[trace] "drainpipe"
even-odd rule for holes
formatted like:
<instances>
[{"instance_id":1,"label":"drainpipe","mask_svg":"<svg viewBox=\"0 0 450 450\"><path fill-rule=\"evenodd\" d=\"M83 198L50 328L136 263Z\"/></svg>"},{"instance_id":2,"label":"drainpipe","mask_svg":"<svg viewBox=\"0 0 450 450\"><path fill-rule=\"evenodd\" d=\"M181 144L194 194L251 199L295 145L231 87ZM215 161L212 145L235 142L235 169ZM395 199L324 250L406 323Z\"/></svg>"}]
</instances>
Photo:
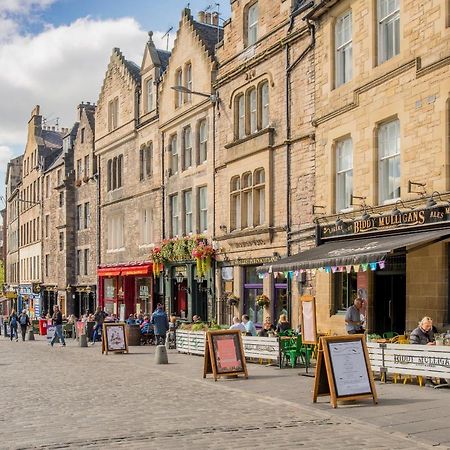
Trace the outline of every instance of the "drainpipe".
<instances>
[{"instance_id":1,"label":"drainpipe","mask_svg":"<svg viewBox=\"0 0 450 450\"><path fill-rule=\"evenodd\" d=\"M164 160L165 152L165 132L162 132L161 135L161 207L162 205L161 212L161 233L162 241L165 237L165 224L166 216L165 205L166 201L165 196L165 158ZM165 304L166 296L166 280L164 276L164 271L160 277L160 283L162 283L162 294ZM168 306L166 304L166 309Z\"/></svg>"},{"instance_id":2,"label":"drainpipe","mask_svg":"<svg viewBox=\"0 0 450 450\"><path fill-rule=\"evenodd\" d=\"M301 62L315 45L315 27L313 21L306 19L310 36L310 41L308 45L297 58L296 60L291 63L290 58L290 46L288 42L286 45L286 74L285 79L286 107L285 111L286 117L286 156L287 178L286 205L287 218L286 235L287 256L290 256L291 252L290 244L291 222L291 151L292 147L291 140L292 136L291 129L291 75L296 66ZM294 17L312 5L312 1L310 3L294 11L291 16L291 19L288 30L288 36L294 24Z\"/></svg>"}]
</instances>

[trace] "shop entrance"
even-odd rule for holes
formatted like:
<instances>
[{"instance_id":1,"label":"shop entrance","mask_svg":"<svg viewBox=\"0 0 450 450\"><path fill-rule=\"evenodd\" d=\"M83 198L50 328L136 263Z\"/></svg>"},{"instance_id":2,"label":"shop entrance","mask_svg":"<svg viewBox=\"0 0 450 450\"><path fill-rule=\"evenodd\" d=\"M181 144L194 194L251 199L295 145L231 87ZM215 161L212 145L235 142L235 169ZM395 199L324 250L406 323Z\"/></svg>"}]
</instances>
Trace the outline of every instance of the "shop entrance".
<instances>
[{"instance_id":1,"label":"shop entrance","mask_svg":"<svg viewBox=\"0 0 450 450\"><path fill-rule=\"evenodd\" d=\"M393 331L400 334L404 333L406 324L406 276L404 272L387 272L379 271L375 273L374 306L373 312L374 314L374 331L380 334L386 332Z\"/></svg>"}]
</instances>

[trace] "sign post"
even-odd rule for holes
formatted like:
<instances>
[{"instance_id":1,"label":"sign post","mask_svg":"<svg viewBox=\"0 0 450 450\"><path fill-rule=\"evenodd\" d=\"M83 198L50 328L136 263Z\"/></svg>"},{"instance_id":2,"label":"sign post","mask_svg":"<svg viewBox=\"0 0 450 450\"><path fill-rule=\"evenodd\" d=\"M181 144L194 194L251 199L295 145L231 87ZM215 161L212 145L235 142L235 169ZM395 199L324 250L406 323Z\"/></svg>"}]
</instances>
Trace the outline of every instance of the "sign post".
<instances>
[{"instance_id":1,"label":"sign post","mask_svg":"<svg viewBox=\"0 0 450 450\"><path fill-rule=\"evenodd\" d=\"M243 374L247 380L248 376L241 334L240 330L217 330L217 331L207 331L206 341L203 378L206 378L206 375L212 373L215 381L221 376L230 376Z\"/></svg>"},{"instance_id":2,"label":"sign post","mask_svg":"<svg viewBox=\"0 0 450 450\"><path fill-rule=\"evenodd\" d=\"M336 409L338 401L353 400L364 398L372 398L375 405L378 403L377 396L364 335L352 335L348 336L333 336L321 337L319 347L316 370L313 398L313 403L317 402L317 397L329 395L332 407Z\"/></svg>"}]
</instances>

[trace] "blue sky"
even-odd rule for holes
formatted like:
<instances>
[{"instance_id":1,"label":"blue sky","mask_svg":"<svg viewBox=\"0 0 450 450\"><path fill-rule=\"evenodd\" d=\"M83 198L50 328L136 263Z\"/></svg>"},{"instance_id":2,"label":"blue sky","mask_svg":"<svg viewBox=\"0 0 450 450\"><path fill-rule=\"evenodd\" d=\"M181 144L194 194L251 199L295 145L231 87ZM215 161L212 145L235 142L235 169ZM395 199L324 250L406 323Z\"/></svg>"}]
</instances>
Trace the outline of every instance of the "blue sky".
<instances>
[{"instance_id":1,"label":"blue sky","mask_svg":"<svg viewBox=\"0 0 450 450\"><path fill-rule=\"evenodd\" d=\"M170 46L183 10L189 2L178 0L0 0L0 99L0 196L4 196L4 179L7 161L23 152L26 139L26 128L30 113L35 104L39 104L44 117L48 118L49 126L58 116L60 126L69 127L73 125L77 105L82 101L96 102L108 61L113 47L119 47L127 59L140 63L148 32L153 31L156 45L165 49L166 41L161 38L169 28L173 27ZM188 4L194 16L211 5L213 11L217 8L216 3L220 4L221 17L226 20L230 14L230 0L192 0ZM0 198L0 209L4 206Z\"/></svg>"}]
</instances>

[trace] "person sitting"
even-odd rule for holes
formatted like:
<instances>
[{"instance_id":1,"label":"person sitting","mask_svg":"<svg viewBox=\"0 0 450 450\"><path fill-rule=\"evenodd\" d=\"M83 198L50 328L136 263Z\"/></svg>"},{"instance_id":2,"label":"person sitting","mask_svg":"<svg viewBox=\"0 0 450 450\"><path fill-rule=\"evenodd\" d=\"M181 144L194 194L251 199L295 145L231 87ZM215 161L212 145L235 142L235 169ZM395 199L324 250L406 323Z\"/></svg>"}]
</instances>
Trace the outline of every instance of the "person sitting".
<instances>
[{"instance_id":1,"label":"person sitting","mask_svg":"<svg viewBox=\"0 0 450 450\"><path fill-rule=\"evenodd\" d=\"M140 328L141 334L146 334L152 332L153 332L152 327L152 325L150 321L150 317L149 315L145 315L143 318L143 322L140 324Z\"/></svg>"},{"instance_id":2,"label":"person sitting","mask_svg":"<svg viewBox=\"0 0 450 450\"><path fill-rule=\"evenodd\" d=\"M237 329L244 333L246 333L246 328L244 324L242 323L241 322L238 317L233 317L233 324L231 325L229 329Z\"/></svg>"},{"instance_id":3,"label":"person sitting","mask_svg":"<svg viewBox=\"0 0 450 450\"><path fill-rule=\"evenodd\" d=\"M281 331L282 333L290 329L290 323L288 322L286 314L281 314L278 321L276 328L276 331L278 335Z\"/></svg>"},{"instance_id":4,"label":"person sitting","mask_svg":"<svg viewBox=\"0 0 450 450\"><path fill-rule=\"evenodd\" d=\"M133 314L130 314L129 317L126 322L128 326L129 325L134 325L136 321L135 318Z\"/></svg>"},{"instance_id":5,"label":"person sitting","mask_svg":"<svg viewBox=\"0 0 450 450\"><path fill-rule=\"evenodd\" d=\"M169 327L168 336L169 348L171 349L175 349L176 347L176 332L177 326L176 317L172 314L169 319Z\"/></svg>"},{"instance_id":6,"label":"person sitting","mask_svg":"<svg viewBox=\"0 0 450 450\"><path fill-rule=\"evenodd\" d=\"M269 337L269 336L274 334L275 330L275 328L273 324L272 325L270 316L267 316L264 322L261 330L259 331L258 336L263 337Z\"/></svg>"},{"instance_id":7,"label":"person sitting","mask_svg":"<svg viewBox=\"0 0 450 450\"><path fill-rule=\"evenodd\" d=\"M192 319L193 323L202 323L201 317L198 315L194 315Z\"/></svg>"},{"instance_id":8,"label":"person sitting","mask_svg":"<svg viewBox=\"0 0 450 450\"><path fill-rule=\"evenodd\" d=\"M349 307L346 312L345 317L346 330L348 334L364 334L365 330L363 324L364 326L364 320L361 315L361 311L363 304L364 300L359 297L355 297L354 304Z\"/></svg>"},{"instance_id":9,"label":"person sitting","mask_svg":"<svg viewBox=\"0 0 450 450\"><path fill-rule=\"evenodd\" d=\"M257 334L256 328L253 322L253 321L250 320L248 315L243 315L242 318L242 324L244 324L246 331L246 335L249 336L256 336Z\"/></svg>"},{"instance_id":10,"label":"person sitting","mask_svg":"<svg viewBox=\"0 0 450 450\"><path fill-rule=\"evenodd\" d=\"M435 341L434 336L432 320L430 317L426 316L419 322L419 326L411 332L410 337L410 344L429 345L435 345Z\"/></svg>"}]
</instances>

